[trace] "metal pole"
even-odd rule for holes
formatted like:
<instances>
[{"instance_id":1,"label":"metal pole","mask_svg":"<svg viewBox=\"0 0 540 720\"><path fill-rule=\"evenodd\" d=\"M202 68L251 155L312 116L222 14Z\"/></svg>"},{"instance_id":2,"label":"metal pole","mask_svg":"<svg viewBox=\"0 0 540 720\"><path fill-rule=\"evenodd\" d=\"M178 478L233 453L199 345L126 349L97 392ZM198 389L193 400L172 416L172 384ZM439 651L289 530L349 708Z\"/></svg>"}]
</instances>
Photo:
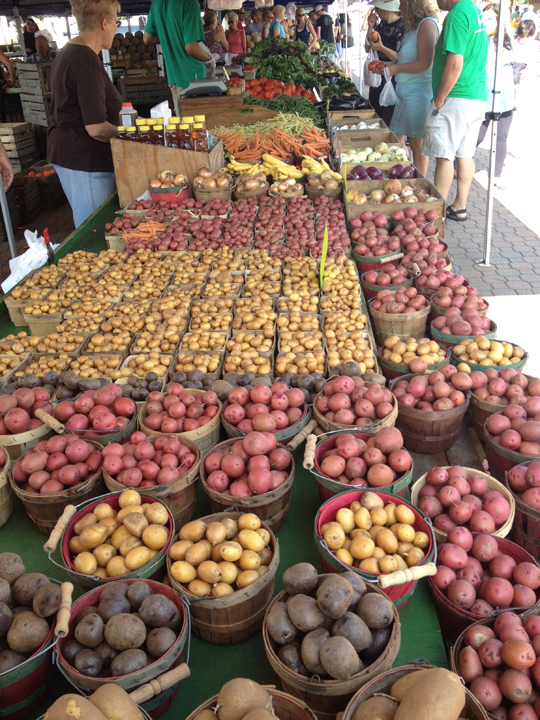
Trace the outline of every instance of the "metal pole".
<instances>
[{"instance_id":1,"label":"metal pole","mask_svg":"<svg viewBox=\"0 0 540 720\"><path fill-rule=\"evenodd\" d=\"M12 258L16 258L17 254L14 236L9 209L6 196L3 187L3 183L0 176L0 205L1 209L11 254Z\"/></svg>"},{"instance_id":2,"label":"metal pole","mask_svg":"<svg viewBox=\"0 0 540 720\"><path fill-rule=\"evenodd\" d=\"M15 22L20 45L22 50L24 60L28 59L27 58L27 53L25 44L24 39L19 12L17 5L14 5L13 9Z\"/></svg>"},{"instance_id":3,"label":"metal pole","mask_svg":"<svg viewBox=\"0 0 540 720\"><path fill-rule=\"evenodd\" d=\"M500 72L502 68L502 53L506 20L507 3L502 0L499 7L497 34L496 55L494 74L491 122L491 139L489 163L487 193L484 246L483 259L476 263L481 267L490 267L490 258L492 235L493 211L494 197L493 199L497 134L498 130L498 122L500 118L499 108L500 92L496 81L500 78Z\"/></svg>"},{"instance_id":4,"label":"metal pole","mask_svg":"<svg viewBox=\"0 0 540 720\"><path fill-rule=\"evenodd\" d=\"M110 56L110 51L107 49L103 49L102 52L103 65L112 82L113 79L112 68Z\"/></svg>"},{"instance_id":5,"label":"metal pole","mask_svg":"<svg viewBox=\"0 0 540 720\"><path fill-rule=\"evenodd\" d=\"M65 18L67 34L69 40L71 40L71 34L69 24L69 18L67 15Z\"/></svg>"},{"instance_id":6,"label":"metal pole","mask_svg":"<svg viewBox=\"0 0 540 720\"><path fill-rule=\"evenodd\" d=\"M132 31L131 22L131 16L128 16L127 18L128 32L130 32Z\"/></svg>"}]
</instances>

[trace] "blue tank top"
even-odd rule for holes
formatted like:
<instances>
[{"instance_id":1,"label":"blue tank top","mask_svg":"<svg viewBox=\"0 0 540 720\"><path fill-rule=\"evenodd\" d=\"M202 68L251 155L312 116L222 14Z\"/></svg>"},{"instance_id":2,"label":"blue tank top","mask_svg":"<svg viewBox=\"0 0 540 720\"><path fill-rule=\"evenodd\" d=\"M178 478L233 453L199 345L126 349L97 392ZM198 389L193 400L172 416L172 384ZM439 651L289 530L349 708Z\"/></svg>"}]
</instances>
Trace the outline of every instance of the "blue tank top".
<instances>
[{"instance_id":1,"label":"blue tank top","mask_svg":"<svg viewBox=\"0 0 540 720\"><path fill-rule=\"evenodd\" d=\"M285 32L283 27L279 21L275 19L274 19L271 24L269 30L269 36L271 39L274 35L274 31L276 28L279 29L280 35L281 37L285 37Z\"/></svg>"},{"instance_id":2,"label":"blue tank top","mask_svg":"<svg viewBox=\"0 0 540 720\"><path fill-rule=\"evenodd\" d=\"M431 17L427 17L422 20L414 31L406 32L397 51L398 64L406 64L418 60L418 56L417 37L420 26L424 21L428 20L435 23L440 34L441 27L436 18ZM431 66L428 70L422 73L411 74L407 73L396 73L395 79L398 84L431 82L432 70Z\"/></svg>"},{"instance_id":3,"label":"blue tank top","mask_svg":"<svg viewBox=\"0 0 540 720\"><path fill-rule=\"evenodd\" d=\"M300 30L296 29L296 40L304 42L305 44L309 44L311 36L311 34L307 27L307 21L306 23L303 30Z\"/></svg>"}]
</instances>

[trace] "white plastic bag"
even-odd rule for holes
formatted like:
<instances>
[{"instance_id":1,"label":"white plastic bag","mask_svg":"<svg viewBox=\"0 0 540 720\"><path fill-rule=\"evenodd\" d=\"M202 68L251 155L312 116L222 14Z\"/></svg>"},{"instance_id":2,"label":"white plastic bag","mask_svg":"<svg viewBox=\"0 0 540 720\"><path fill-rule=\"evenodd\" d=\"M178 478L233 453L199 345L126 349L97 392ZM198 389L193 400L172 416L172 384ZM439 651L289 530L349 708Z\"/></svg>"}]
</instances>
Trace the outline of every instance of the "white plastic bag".
<instances>
[{"instance_id":1,"label":"white plastic bag","mask_svg":"<svg viewBox=\"0 0 540 720\"><path fill-rule=\"evenodd\" d=\"M44 238L38 236L38 231L33 232L29 230L25 230L25 239L28 246L28 250L20 256L9 260L10 274L1 285L3 292L6 293L31 272L40 268L48 261L48 255ZM60 245L50 245L53 250Z\"/></svg>"},{"instance_id":2,"label":"white plastic bag","mask_svg":"<svg viewBox=\"0 0 540 720\"><path fill-rule=\"evenodd\" d=\"M369 87L378 87L381 85L382 79L380 75L369 70L369 64L373 61L378 61L378 57L376 52L371 49L365 61L363 71L363 83Z\"/></svg>"},{"instance_id":3,"label":"white plastic bag","mask_svg":"<svg viewBox=\"0 0 540 720\"><path fill-rule=\"evenodd\" d=\"M261 8L272 7L274 4L274 0L254 0L255 8L259 9Z\"/></svg>"},{"instance_id":4,"label":"white plastic bag","mask_svg":"<svg viewBox=\"0 0 540 720\"><path fill-rule=\"evenodd\" d=\"M220 11L237 10L241 8L243 4L243 0L208 0L208 8L216 11Z\"/></svg>"},{"instance_id":5,"label":"white plastic bag","mask_svg":"<svg viewBox=\"0 0 540 720\"><path fill-rule=\"evenodd\" d=\"M294 2L289 2L286 7L286 13L285 17L290 20L294 20L295 18L297 6Z\"/></svg>"},{"instance_id":6,"label":"white plastic bag","mask_svg":"<svg viewBox=\"0 0 540 720\"><path fill-rule=\"evenodd\" d=\"M385 67L384 74L385 79L386 83L380 95L379 100L379 104L382 106L386 106L395 105L397 98L396 93L394 87L392 83L392 78L389 73L388 68L389 67Z\"/></svg>"}]
</instances>

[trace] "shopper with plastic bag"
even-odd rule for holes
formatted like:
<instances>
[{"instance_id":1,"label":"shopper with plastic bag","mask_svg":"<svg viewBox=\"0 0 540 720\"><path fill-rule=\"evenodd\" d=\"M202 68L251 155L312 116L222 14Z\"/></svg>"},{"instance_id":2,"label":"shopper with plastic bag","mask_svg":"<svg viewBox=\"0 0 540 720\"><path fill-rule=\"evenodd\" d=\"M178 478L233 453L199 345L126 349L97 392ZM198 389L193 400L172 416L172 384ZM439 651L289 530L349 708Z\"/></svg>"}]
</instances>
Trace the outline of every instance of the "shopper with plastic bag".
<instances>
[{"instance_id":1,"label":"shopper with plastic bag","mask_svg":"<svg viewBox=\"0 0 540 720\"><path fill-rule=\"evenodd\" d=\"M373 51L376 55L376 60L380 62L390 62L391 58L385 54L384 48L396 51L405 33L405 24L399 13L400 0L372 0L373 9L367 19L366 52ZM383 77L379 85L370 85L369 96L369 103L385 123L389 126L394 110L394 105L381 106L379 99L386 83Z\"/></svg>"},{"instance_id":2,"label":"shopper with plastic bag","mask_svg":"<svg viewBox=\"0 0 540 720\"><path fill-rule=\"evenodd\" d=\"M384 71L385 77L395 78L395 93L390 93L389 82L379 97L381 105L386 104L384 94L393 95L395 106L393 115L389 127L398 137L403 148L407 150L404 139L408 137L413 163L423 175L427 173L429 158L422 155L424 126L433 95L431 72L436 44L440 33L440 27L437 17L437 6L433 0L401 0L400 9L407 30L396 53L389 48L383 48L384 53L398 64L389 64Z\"/></svg>"}]
</instances>

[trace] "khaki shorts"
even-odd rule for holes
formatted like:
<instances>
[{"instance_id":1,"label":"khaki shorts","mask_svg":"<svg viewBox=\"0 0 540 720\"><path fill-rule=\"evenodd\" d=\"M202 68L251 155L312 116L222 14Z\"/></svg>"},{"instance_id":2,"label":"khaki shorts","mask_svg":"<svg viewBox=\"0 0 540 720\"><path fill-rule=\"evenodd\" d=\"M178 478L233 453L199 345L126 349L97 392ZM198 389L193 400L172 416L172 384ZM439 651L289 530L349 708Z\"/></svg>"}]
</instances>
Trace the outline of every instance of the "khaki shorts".
<instances>
[{"instance_id":1,"label":"khaki shorts","mask_svg":"<svg viewBox=\"0 0 540 720\"><path fill-rule=\"evenodd\" d=\"M429 108L424 129L424 139L422 149L422 155L436 158L445 158L452 161L456 158L472 158L475 153L480 126L488 109L488 103L483 101L449 97L439 111L437 115L433 115L434 105L433 100Z\"/></svg>"},{"instance_id":2,"label":"khaki shorts","mask_svg":"<svg viewBox=\"0 0 540 720\"><path fill-rule=\"evenodd\" d=\"M170 83L169 87L171 91L174 106L175 116L181 116L180 107L180 93L186 89Z\"/></svg>"}]
</instances>

